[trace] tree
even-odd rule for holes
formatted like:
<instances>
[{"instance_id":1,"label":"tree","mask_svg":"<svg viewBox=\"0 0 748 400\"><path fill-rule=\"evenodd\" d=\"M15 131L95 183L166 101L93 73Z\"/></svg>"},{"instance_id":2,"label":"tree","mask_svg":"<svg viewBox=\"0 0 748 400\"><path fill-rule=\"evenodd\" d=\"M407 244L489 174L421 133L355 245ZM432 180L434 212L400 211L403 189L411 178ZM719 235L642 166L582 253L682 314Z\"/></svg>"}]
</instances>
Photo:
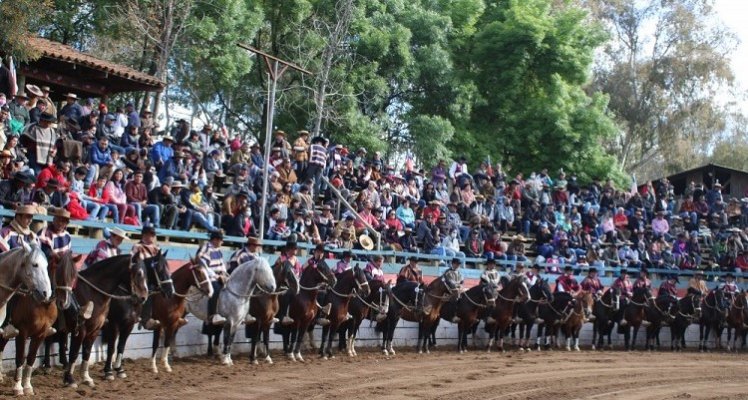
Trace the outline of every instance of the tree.
<instances>
[{"instance_id":1,"label":"tree","mask_svg":"<svg viewBox=\"0 0 748 400\"><path fill-rule=\"evenodd\" d=\"M594 88L608 94L610 99L609 108L615 116L620 127L619 134L610 147L622 167L627 171L648 175L647 171L658 171L664 167L668 173L687 167L693 167L692 162L704 157L712 137L717 137L725 128L728 115L725 105L720 103L718 94L733 84L733 76L730 66L729 54L735 45L734 36L723 27L714 23L716 19L711 0L656 1L620 0L590 0L585 2L593 11L593 16L604 24L613 37L597 63Z\"/></svg>"},{"instance_id":2,"label":"tree","mask_svg":"<svg viewBox=\"0 0 748 400\"><path fill-rule=\"evenodd\" d=\"M474 69L473 79L480 97L475 103L467 131L459 136L458 149L475 161L491 155L518 170L527 172L547 167L561 167L568 171L574 171L583 179L595 176L606 176L615 170L615 159L605 153L602 144L615 134L615 124L606 113L607 97L597 92L588 95L585 89L588 82L595 49L605 41L605 34L597 27L587 22L587 13L576 7L547 0L510 0L490 3L477 26L470 59Z\"/></svg>"},{"instance_id":3,"label":"tree","mask_svg":"<svg viewBox=\"0 0 748 400\"><path fill-rule=\"evenodd\" d=\"M0 48L6 54L16 57L16 61L25 61L38 57L37 52L28 47L27 37L34 34L38 28L43 22L45 17L49 11L51 6L51 0L14 0L0 2L0 21L2 21L2 29L0 29Z\"/></svg>"}]
</instances>

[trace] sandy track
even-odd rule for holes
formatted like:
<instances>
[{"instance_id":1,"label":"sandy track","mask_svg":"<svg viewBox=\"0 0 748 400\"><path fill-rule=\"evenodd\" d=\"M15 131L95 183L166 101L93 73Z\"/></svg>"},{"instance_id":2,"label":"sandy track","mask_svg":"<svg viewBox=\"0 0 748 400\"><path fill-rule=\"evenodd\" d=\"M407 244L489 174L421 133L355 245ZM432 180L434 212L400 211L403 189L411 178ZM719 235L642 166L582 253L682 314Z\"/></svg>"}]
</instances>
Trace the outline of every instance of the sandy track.
<instances>
[{"instance_id":1,"label":"sandy track","mask_svg":"<svg viewBox=\"0 0 748 400\"><path fill-rule=\"evenodd\" d=\"M654 399L703 398L748 399L748 354L699 353L593 352L570 353L559 351L525 354L511 351L503 354L474 351L460 355L441 347L437 352L421 356L405 350L389 360L380 354L362 349L356 359L340 356L333 360L323 361L309 355L305 363L291 363L277 356L275 365L249 365L245 357L235 357L235 367L222 367L217 360L197 357L173 360L174 372L152 375L147 359L127 362L128 379L105 382L100 379L101 363L91 369L98 384L95 388L82 387L76 390L61 387L61 371L55 370L48 375L36 374L34 384L38 399L88 398L107 399L245 399L249 398L286 399L370 398L393 399L561 399L583 398L596 399ZM7 376L5 383L0 386L0 397L12 396L11 385Z\"/></svg>"}]
</instances>

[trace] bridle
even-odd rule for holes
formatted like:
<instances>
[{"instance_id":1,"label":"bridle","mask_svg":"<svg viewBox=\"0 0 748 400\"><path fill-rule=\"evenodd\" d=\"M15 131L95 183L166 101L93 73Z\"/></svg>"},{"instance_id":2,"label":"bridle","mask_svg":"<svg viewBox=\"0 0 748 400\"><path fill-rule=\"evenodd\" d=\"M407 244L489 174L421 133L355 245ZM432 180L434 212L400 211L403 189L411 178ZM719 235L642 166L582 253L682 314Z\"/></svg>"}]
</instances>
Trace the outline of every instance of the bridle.
<instances>
[{"instance_id":1,"label":"bridle","mask_svg":"<svg viewBox=\"0 0 748 400\"><path fill-rule=\"evenodd\" d=\"M203 264L199 263L198 264L194 264L189 267L193 278L194 285L202 294L207 296L208 292L206 289L202 289L204 284L210 284L209 274L207 273L206 268ZM183 298L187 297L189 292L189 288L185 294L181 294L174 290L174 295L178 297ZM203 271L204 279L200 280L195 271L197 269Z\"/></svg>"},{"instance_id":2,"label":"bridle","mask_svg":"<svg viewBox=\"0 0 748 400\"><path fill-rule=\"evenodd\" d=\"M319 290L329 286L332 288L332 285L329 285L329 281L328 277L325 276L317 265L313 266L309 266L306 268L314 268L318 274L319 274L323 281L317 285L313 287L309 287L303 286L299 281L299 286L300 290L311 291Z\"/></svg>"}]
</instances>

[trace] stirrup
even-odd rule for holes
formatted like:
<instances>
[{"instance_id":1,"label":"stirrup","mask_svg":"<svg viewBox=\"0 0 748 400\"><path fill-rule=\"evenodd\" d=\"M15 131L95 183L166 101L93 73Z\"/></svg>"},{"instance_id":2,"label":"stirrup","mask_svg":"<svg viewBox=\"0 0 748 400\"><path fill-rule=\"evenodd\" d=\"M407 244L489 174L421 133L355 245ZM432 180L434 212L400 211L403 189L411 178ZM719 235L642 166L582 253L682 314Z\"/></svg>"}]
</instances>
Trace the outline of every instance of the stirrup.
<instances>
[{"instance_id":1,"label":"stirrup","mask_svg":"<svg viewBox=\"0 0 748 400\"><path fill-rule=\"evenodd\" d=\"M184 318L179 318L177 321L178 326L181 327L187 324L189 322Z\"/></svg>"},{"instance_id":2,"label":"stirrup","mask_svg":"<svg viewBox=\"0 0 748 400\"><path fill-rule=\"evenodd\" d=\"M226 320L224 317L218 314L214 314L211 318L210 323L213 325L223 325Z\"/></svg>"},{"instance_id":3,"label":"stirrup","mask_svg":"<svg viewBox=\"0 0 748 400\"><path fill-rule=\"evenodd\" d=\"M291 318L287 316L284 316L281 323L283 325L290 325L294 323L294 320Z\"/></svg>"},{"instance_id":4,"label":"stirrup","mask_svg":"<svg viewBox=\"0 0 748 400\"><path fill-rule=\"evenodd\" d=\"M647 320L642 320L641 325L642 326L650 326L651 324L651 322Z\"/></svg>"},{"instance_id":5,"label":"stirrup","mask_svg":"<svg viewBox=\"0 0 748 400\"><path fill-rule=\"evenodd\" d=\"M317 320L317 324L318 324L321 326L326 326L330 324L330 323L329 319L325 318L318 318Z\"/></svg>"},{"instance_id":6,"label":"stirrup","mask_svg":"<svg viewBox=\"0 0 748 400\"><path fill-rule=\"evenodd\" d=\"M486 324L494 324L496 323L496 319L490 316L486 318Z\"/></svg>"},{"instance_id":7,"label":"stirrup","mask_svg":"<svg viewBox=\"0 0 748 400\"><path fill-rule=\"evenodd\" d=\"M329 315L331 308L331 303L328 304L320 308L320 312L326 315Z\"/></svg>"},{"instance_id":8,"label":"stirrup","mask_svg":"<svg viewBox=\"0 0 748 400\"><path fill-rule=\"evenodd\" d=\"M254 324L257 320L255 317L249 314L246 315L244 322L247 326L248 325Z\"/></svg>"},{"instance_id":9,"label":"stirrup","mask_svg":"<svg viewBox=\"0 0 748 400\"><path fill-rule=\"evenodd\" d=\"M8 339L14 338L18 336L19 332L14 326L9 324L4 329L2 334L3 338L7 340Z\"/></svg>"},{"instance_id":10,"label":"stirrup","mask_svg":"<svg viewBox=\"0 0 748 400\"><path fill-rule=\"evenodd\" d=\"M86 305L81 308L80 313L81 316L83 320L87 320L91 318L94 308L94 303L90 300Z\"/></svg>"},{"instance_id":11,"label":"stirrup","mask_svg":"<svg viewBox=\"0 0 748 400\"><path fill-rule=\"evenodd\" d=\"M160 327L161 325L160 321L154 319L150 319L144 323L143 327L148 330L155 330L155 329Z\"/></svg>"},{"instance_id":12,"label":"stirrup","mask_svg":"<svg viewBox=\"0 0 748 400\"><path fill-rule=\"evenodd\" d=\"M53 327L49 326L45 334L46 337L52 336L56 334L57 332L57 330Z\"/></svg>"},{"instance_id":13,"label":"stirrup","mask_svg":"<svg viewBox=\"0 0 748 400\"><path fill-rule=\"evenodd\" d=\"M343 320L347 320L346 321L351 319L353 318L351 314L349 313L347 313L345 319Z\"/></svg>"},{"instance_id":14,"label":"stirrup","mask_svg":"<svg viewBox=\"0 0 748 400\"><path fill-rule=\"evenodd\" d=\"M594 315L589 315L591 316L587 317L587 320L591 322L596 320L596 316Z\"/></svg>"},{"instance_id":15,"label":"stirrup","mask_svg":"<svg viewBox=\"0 0 748 400\"><path fill-rule=\"evenodd\" d=\"M279 319L274 317L275 318L272 318L269 322L271 325L275 323L278 323L279 321Z\"/></svg>"},{"instance_id":16,"label":"stirrup","mask_svg":"<svg viewBox=\"0 0 748 400\"><path fill-rule=\"evenodd\" d=\"M456 324L460 322L462 320L457 316L456 316L452 318L451 322Z\"/></svg>"}]
</instances>

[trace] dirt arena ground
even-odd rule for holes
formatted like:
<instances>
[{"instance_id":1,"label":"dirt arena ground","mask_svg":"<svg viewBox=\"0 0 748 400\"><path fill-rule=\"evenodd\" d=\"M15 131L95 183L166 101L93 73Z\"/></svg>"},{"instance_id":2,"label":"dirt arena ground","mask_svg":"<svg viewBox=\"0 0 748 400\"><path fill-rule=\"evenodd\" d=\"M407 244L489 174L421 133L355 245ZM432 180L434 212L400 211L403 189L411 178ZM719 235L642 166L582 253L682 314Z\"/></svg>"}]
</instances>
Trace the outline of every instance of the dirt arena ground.
<instances>
[{"instance_id":1,"label":"dirt arena ground","mask_svg":"<svg viewBox=\"0 0 748 400\"><path fill-rule=\"evenodd\" d=\"M421 355L405 350L388 359L372 350L362 349L354 360L340 355L332 360L324 361L310 355L304 363L291 363L276 353L276 364L249 365L245 356L235 357L233 367L220 366L217 360L200 357L176 359L171 363L175 372L152 375L147 360L130 361L127 365L129 378L112 382L101 381L101 364L94 365L92 372L97 384L95 388L83 386L76 390L63 388L59 368L47 375L35 374L36 399L69 399L84 398L107 399L322 399L344 398L411 399L570 399L574 398L607 399L748 399L748 354L706 353L589 352L571 353L561 351L522 353L511 351L503 354L474 351L460 355L443 347L428 355ZM0 387L0 397L7 398L13 396L8 376Z\"/></svg>"}]
</instances>

